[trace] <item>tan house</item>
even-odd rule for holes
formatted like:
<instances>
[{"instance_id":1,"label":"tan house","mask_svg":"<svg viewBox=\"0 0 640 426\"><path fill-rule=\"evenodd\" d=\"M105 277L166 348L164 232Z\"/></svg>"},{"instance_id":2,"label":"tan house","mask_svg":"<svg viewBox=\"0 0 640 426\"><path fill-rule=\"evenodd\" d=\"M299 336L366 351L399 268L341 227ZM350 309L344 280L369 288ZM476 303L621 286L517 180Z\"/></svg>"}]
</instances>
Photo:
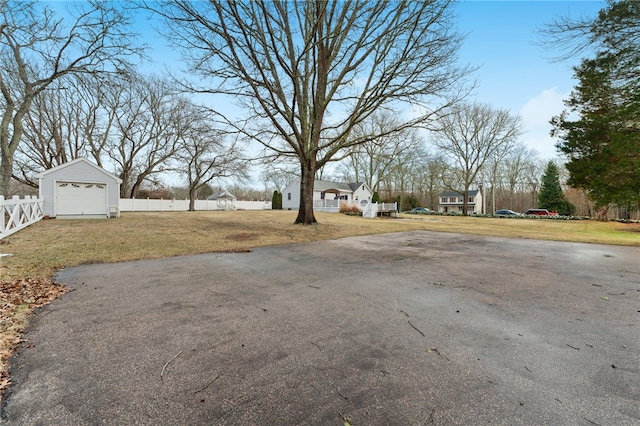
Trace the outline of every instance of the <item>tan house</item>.
<instances>
[{"instance_id":1,"label":"tan house","mask_svg":"<svg viewBox=\"0 0 640 426\"><path fill-rule=\"evenodd\" d=\"M463 205L464 198L463 194L453 191L445 191L439 195L438 212L443 213L456 213L463 214ZM482 195L480 191L476 190L470 190L467 202L467 214L482 214Z\"/></svg>"}]
</instances>

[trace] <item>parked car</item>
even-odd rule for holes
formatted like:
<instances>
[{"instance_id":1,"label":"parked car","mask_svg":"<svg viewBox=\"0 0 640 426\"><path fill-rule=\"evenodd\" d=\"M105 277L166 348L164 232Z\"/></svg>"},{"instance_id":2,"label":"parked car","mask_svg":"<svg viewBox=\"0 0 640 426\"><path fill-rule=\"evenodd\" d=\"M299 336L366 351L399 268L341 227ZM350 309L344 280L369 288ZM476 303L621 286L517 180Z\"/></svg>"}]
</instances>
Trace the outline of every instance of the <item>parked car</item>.
<instances>
[{"instance_id":1,"label":"parked car","mask_svg":"<svg viewBox=\"0 0 640 426\"><path fill-rule=\"evenodd\" d=\"M546 209L530 209L526 211L525 215L547 216L554 216L559 214L556 212L550 212Z\"/></svg>"},{"instance_id":2,"label":"parked car","mask_svg":"<svg viewBox=\"0 0 640 426\"><path fill-rule=\"evenodd\" d=\"M416 214L427 214L436 213L432 210L424 207L417 207L403 213Z\"/></svg>"},{"instance_id":3,"label":"parked car","mask_svg":"<svg viewBox=\"0 0 640 426\"><path fill-rule=\"evenodd\" d=\"M506 216L522 216L522 213L520 213L507 209L501 209L495 211L495 215Z\"/></svg>"}]
</instances>

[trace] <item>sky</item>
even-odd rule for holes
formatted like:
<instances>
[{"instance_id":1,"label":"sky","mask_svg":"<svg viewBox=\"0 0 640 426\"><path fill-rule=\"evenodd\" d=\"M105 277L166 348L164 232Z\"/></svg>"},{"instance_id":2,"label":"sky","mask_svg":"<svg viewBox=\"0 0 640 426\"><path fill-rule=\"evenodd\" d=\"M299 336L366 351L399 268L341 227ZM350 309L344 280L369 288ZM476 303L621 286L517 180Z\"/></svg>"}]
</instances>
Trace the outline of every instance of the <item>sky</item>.
<instances>
[{"instance_id":1,"label":"sky","mask_svg":"<svg viewBox=\"0 0 640 426\"><path fill-rule=\"evenodd\" d=\"M458 31L466 35L459 57L461 63L480 68L472 76L477 82L477 87L468 100L486 103L495 108L506 109L521 116L525 127L520 141L538 153L541 160L548 160L557 158L554 139L549 136L551 128L549 122L552 117L561 113L563 109L563 99L567 99L576 82L573 78L572 67L578 64L579 58L558 63L551 60L558 52L550 52L535 42L540 38L540 28L559 16L579 17L596 15L599 10L606 6L606 2L593 0L461 0L456 6ZM140 28L146 40L154 49L150 56L157 58L156 70L164 59L175 57L164 40L158 37L149 24L149 28Z\"/></svg>"},{"instance_id":2,"label":"sky","mask_svg":"<svg viewBox=\"0 0 640 426\"><path fill-rule=\"evenodd\" d=\"M460 63L480 68L471 77L477 80L477 88L468 100L485 103L521 116L525 127L520 141L538 153L540 160L548 160L557 158L554 139L549 136L551 128L549 122L552 117L561 113L564 108L562 99L567 99L576 82L573 78L572 67L579 64L579 58L557 63L551 60L558 52L547 51L535 42L540 38L539 29L560 15L574 18L595 16L599 10L606 6L606 2L593 0L462 0L456 6L458 30L467 36L459 53ZM157 34L153 25L144 18L139 20L137 31L141 32L142 40L151 46L149 55L155 61L145 64L144 70L162 73L165 66L174 69L180 65L179 55L168 47L166 41ZM59 6L63 2L51 0Z\"/></svg>"},{"instance_id":3,"label":"sky","mask_svg":"<svg viewBox=\"0 0 640 426\"><path fill-rule=\"evenodd\" d=\"M508 109L513 114L520 114L525 125L525 131L520 140L527 146L537 151L542 160L556 159L555 141L549 135L551 128L549 120L564 109L562 100L567 98L577 82L573 78L572 67L579 64L579 57L556 64L550 60L559 52L551 52L536 44L540 27L552 21L556 16L568 16L574 18L594 15L607 4L602 1L568 1L530 1L508 0L499 1L467 0L461 2L457 7L459 31L467 34L460 56L461 61L480 68L475 74L478 84L472 100L489 104L495 108Z\"/></svg>"}]
</instances>

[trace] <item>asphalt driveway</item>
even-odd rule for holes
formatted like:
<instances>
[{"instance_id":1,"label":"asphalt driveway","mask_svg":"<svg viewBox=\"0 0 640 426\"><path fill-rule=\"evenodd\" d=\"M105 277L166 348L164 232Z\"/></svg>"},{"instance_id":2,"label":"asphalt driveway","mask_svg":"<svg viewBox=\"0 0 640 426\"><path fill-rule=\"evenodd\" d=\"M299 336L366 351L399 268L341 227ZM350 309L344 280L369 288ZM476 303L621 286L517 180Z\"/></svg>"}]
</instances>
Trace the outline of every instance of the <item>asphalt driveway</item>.
<instances>
[{"instance_id":1,"label":"asphalt driveway","mask_svg":"<svg viewBox=\"0 0 640 426\"><path fill-rule=\"evenodd\" d=\"M371 236L257 249L250 253L213 254L117 264L83 266L62 271L56 280L75 289L37 313L26 336L25 347L11 360L13 384L2 404L1 419L8 424L90 425L94 424L279 425L472 425L491 424L640 425L640 248L497 238L421 231Z\"/></svg>"}]
</instances>

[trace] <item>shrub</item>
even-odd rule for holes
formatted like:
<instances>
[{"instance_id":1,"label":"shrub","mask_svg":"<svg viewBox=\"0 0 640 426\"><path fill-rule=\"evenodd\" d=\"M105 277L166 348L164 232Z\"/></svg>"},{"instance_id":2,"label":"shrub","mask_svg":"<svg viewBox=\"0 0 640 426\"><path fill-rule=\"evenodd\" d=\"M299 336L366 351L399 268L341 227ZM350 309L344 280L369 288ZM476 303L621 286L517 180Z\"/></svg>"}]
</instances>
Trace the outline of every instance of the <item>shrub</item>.
<instances>
[{"instance_id":1,"label":"shrub","mask_svg":"<svg viewBox=\"0 0 640 426\"><path fill-rule=\"evenodd\" d=\"M281 210L282 208L282 195L279 191L275 190L273 194L272 201L272 209L275 210Z\"/></svg>"},{"instance_id":2,"label":"shrub","mask_svg":"<svg viewBox=\"0 0 640 426\"><path fill-rule=\"evenodd\" d=\"M394 198L392 202L396 202L400 211L407 211L420 206L420 203L416 196L412 194L407 194L403 193L398 195Z\"/></svg>"},{"instance_id":3,"label":"shrub","mask_svg":"<svg viewBox=\"0 0 640 426\"><path fill-rule=\"evenodd\" d=\"M345 203L342 203L339 212L342 213L361 213L361 209L358 206Z\"/></svg>"}]
</instances>

